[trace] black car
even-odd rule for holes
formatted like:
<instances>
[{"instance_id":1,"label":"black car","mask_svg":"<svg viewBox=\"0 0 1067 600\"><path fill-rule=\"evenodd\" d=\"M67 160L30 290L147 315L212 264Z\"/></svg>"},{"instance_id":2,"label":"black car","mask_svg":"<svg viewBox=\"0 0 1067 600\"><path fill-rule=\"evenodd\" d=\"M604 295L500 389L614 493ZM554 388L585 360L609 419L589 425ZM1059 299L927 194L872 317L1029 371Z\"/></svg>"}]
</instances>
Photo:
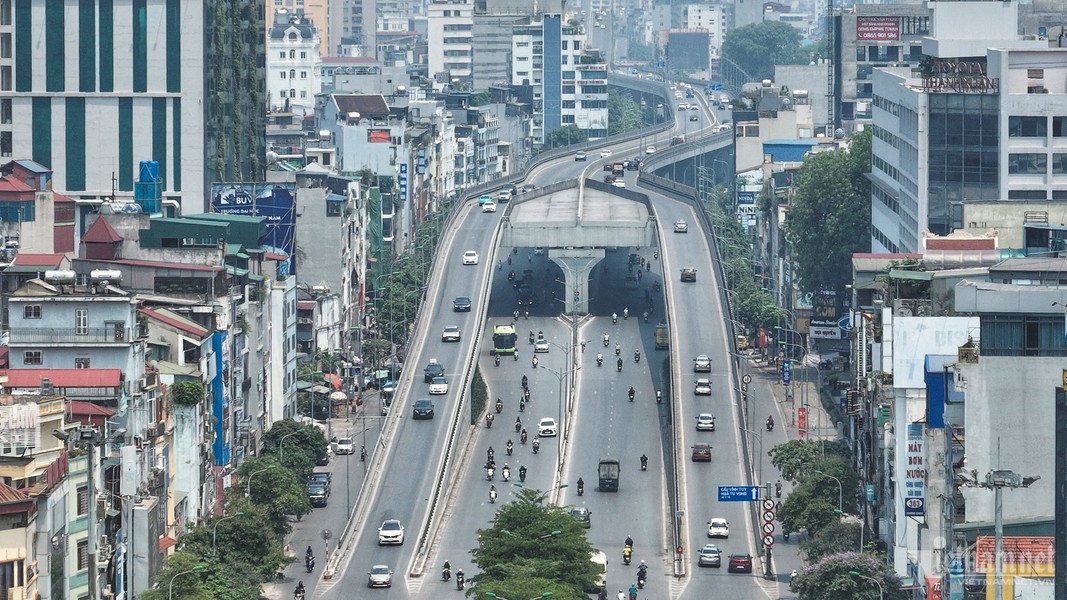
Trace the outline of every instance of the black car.
<instances>
[{"instance_id":1,"label":"black car","mask_svg":"<svg viewBox=\"0 0 1067 600\"><path fill-rule=\"evenodd\" d=\"M310 486L316 484L320 484L326 487L327 494L330 492L332 477L330 473L326 472L315 472L309 477L308 484Z\"/></svg>"},{"instance_id":2,"label":"black car","mask_svg":"<svg viewBox=\"0 0 1067 600\"><path fill-rule=\"evenodd\" d=\"M413 406L413 419L419 420L426 419L433 419L434 415L434 407L432 402L426 399L416 400Z\"/></svg>"},{"instance_id":3,"label":"black car","mask_svg":"<svg viewBox=\"0 0 1067 600\"><path fill-rule=\"evenodd\" d=\"M453 302L453 308L454 312L469 312L471 309L472 303L470 298L461 296L462 297L456 297Z\"/></svg>"},{"instance_id":4,"label":"black car","mask_svg":"<svg viewBox=\"0 0 1067 600\"><path fill-rule=\"evenodd\" d=\"M591 528L591 512L585 507L578 507L574 507L568 510L568 513L579 521L584 528Z\"/></svg>"},{"instance_id":5,"label":"black car","mask_svg":"<svg viewBox=\"0 0 1067 600\"><path fill-rule=\"evenodd\" d=\"M435 359L431 359L424 370L424 383L431 383L435 377L439 377L444 376L444 367Z\"/></svg>"},{"instance_id":6,"label":"black car","mask_svg":"<svg viewBox=\"0 0 1067 600\"><path fill-rule=\"evenodd\" d=\"M307 495L310 505L317 507L326 507L329 495L329 491L326 486L326 485L320 482L313 482L308 484L307 489Z\"/></svg>"}]
</instances>

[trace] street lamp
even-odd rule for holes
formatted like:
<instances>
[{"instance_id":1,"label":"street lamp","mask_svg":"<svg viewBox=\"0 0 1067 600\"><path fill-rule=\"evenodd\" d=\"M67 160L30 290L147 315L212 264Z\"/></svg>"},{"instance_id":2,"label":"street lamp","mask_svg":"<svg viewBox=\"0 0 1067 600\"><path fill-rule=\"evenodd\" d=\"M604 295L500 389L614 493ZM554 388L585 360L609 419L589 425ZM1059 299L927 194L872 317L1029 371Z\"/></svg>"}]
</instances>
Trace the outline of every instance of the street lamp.
<instances>
[{"instance_id":1,"label":"street lamp","mask_svg":"<svg viewBox=\"0 0 1067 600\"><path fill-rule=\"evenodd\" d=\"M843 513L843 490L841 481L838 478L828 474L820 470L814 470L814 473L822 476L828 478L833 479L837 484L839 489L839 493L838 512Z\"/></svg>"},{"instance_id":2,"label":"street lamp","mask_svg":"<svg viewBox=\"0 0 1067 600\"><path fill-rule=\"evenodd\" d=\"M856 577L866 580L874 582L878 586L880 595L880 599L884 600L884 589L882 583L878 579L866 576L856 571L849 571L849 575Z\"/></svg>"},{"instance_id":3,"label":"street lamp","mask_svg":"<svg viewBox=\"0 0 1067 600\"><path fill-rule=\"evenodd\" d=\"M249 499L250 505L252 501L251 496L251 484L253 476L256 474L268 471L276 468L278 466L276 464L272 464L264 468L253 472L249 475L247 483L246 494Z\"/></svg>"},{"instance_id":4,"label":"street lamp","mask_svg":"<svg viewBox=\"0 0 1067 600\"><path fill-rule=\"evenodd\" d=\"M178 573L171 577L168 587L168 599L173 600L173 583L176 578L180 576L188 574L204 569L204 565L197 565L192 568L188 570Z\"/></svg>"},{"instance_id":5,"label":"street lamp","mask_svg":"<svg viewBox=\"0 0 1067 600\"><path fill-rule=\"evenodd\" d=\"M760 458L757 473L757 482L762 482L762 467L763 459L762 440L762 436L760 432L743 427L741 427L740 430L746 433L758 440L759 444L759 456Z\"/></svg>"},{"instance_id":6,"label":"street lamp","mask_svg":"<svg viewBox=\"0 0 1067 600\"><path fill-rule=\"evenodd\" d=\"M212 543L213 555L217 554L216 546L217 540L217 529L219 524L223 521L235 518L241 516L245 514L244 512L238 512L230 516L224 516L216 520L216 521L213 527Z\"/></svg>"},{"instance_id":7,"label":"street lamp","mask_svg":"<svg viewBox=\"0 0 1067 600\"><path fill-rule=\"evenodd\" d=\"M279 442L279 462L284 463L283 456L284 458L284 446L283 446L285 439L289 437L297 434L304 433L305 429L301 428L282 436Z\"/></svg>"},{"instance_id":8,"label":"street lamp","mask_svg":"<svg viewBox=\"0 0 1067 600\"><path fill-rule=\"evenodd\" d=\"M559 530L554 530L544 535L542 535L531 539L537 540L541 540L561 535L563 531ZM506 535L516 537L510 530L504 529L500 531Z\"/></svg>"}]
</instances>

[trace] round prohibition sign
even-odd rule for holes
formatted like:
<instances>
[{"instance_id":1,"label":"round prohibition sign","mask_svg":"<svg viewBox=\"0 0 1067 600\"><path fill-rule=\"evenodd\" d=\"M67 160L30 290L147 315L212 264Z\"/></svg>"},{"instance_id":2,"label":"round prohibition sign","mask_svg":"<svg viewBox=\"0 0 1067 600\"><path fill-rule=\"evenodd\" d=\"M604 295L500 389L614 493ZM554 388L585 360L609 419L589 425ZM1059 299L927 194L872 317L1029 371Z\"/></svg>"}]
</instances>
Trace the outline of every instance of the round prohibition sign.
<instances>
[{"instance_id":1,"label":"round prohibition sign","mask_svg":"<svg viewBox=\"0 0 1067 600\"><path fill-rule=\"evenodd\" d=\"M765 511L763 514L763 519L765 524L772 524L774 520L775 516L773 511Z\"/></svg>"},{"instance_id":2,"label":"round prohibition sign","mask_svg":"<svg viewBox=\"0 0 1067 600\"><path fill-rule=\"evenodd\" d=\"M765 511L770 511L774 509L775 505L775 501L770 499L766 499L762 501L762 506Z\"/></svg>"},{"instance_id":3,"label":"round prohibition sign","mask_svg":"<svg viewBox=\"0 0 1067 600\"><path fill-rule=\"evenodd\" d=\"M762 526L762 530L764 534L769 534L767 535L773 534L775 530L775 526L773 522L765 522Z\"/></svg>"},{"instance_id":4,"label":"round prohibition sign","mask_svg":"<svg viewBox=\"0 0 1067 600\"><path fill-rule=\"evenodd\" d=\"M742 378L742 382L745 384L750 384L752 381L752 376L749 374L745 374ZM1067 378L1067 376L1064 377Z\"/></svg>"},{"instance_id":5,"label":"round prohibition sign","mask_svg":"<svg viewBox=\"0 0 1067 600\"><path fill-rule=\"evenodd\" d=\"M769 548L773 547L775 539L773 535L764 535L763 540L765 547Z\"/></svg>"}]
</instances>

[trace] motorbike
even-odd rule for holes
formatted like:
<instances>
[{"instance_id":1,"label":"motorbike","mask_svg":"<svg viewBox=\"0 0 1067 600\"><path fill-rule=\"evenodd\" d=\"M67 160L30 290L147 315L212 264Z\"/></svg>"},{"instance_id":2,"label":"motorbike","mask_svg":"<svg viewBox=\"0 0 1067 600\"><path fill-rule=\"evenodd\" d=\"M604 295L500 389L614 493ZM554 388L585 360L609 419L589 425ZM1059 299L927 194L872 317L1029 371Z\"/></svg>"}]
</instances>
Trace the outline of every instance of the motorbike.
<instances>
[{"instance_id":1,"label":"motorbike","mask_svg":"<svg viewBox=\"0 0 1067 600\"><path fill-rule=\"evenodd\" d=\"M648 311L645 311L643 315L643 318L644 322L648 323Z\"/></svg>"},{"instance_id":2,"label":"motorbike","mask_svg":"<svg viewBox=\"0 0 1067 600\"><path fill-rule=\"evenodd\" d=\"M603 343L603 345L605 348L609 346L610 338L608 334L605 334L602 339Z\"/></svg>"},{"instance_id":3,"label":"motorbike","mask_svg":"<svg viewBox=\"0 0 1067 600\"><path fill-rule=\"evenodd\" d=\"M494 361L494 365L497 367L499 367L500 363L500 356L498 355L494 355L493 357Z\"/></svg>"},{"instance_id":4,"label":"motorbike","mask_svg":"<svg viewBox=\"0 0 1067 600\"><path fill-rule=\"evenodd\" d=\"M529 388L525 388L523 392L523 400L527 402L529 402L531 397L531 394Z\"/></svg>"},{"instance_id":5,"label":"motorbike","mask_svg":"<svg viewBox=\"0 0 1067 600\"><path fill-rule=\"evenodd\" d=\"M502 470L502 480L507 483L510 479L510 469L506 467Z\"/></svg>"},{"instance_id":6,"label":"motorbike","mask_svg":"<svg viewBox=\"0 0 1067 600\"><path fill-rule=\"evenodd\" d=\"M315 562L313 558L309 558L305 560L306 573L310 573L313 571L315 566Z\"/></svg>"},{"instance_id":7,"label":"motorbike","mask_svg":"<svg viewBox=\"0 0 1067 600\"><path fill-rule=\"evenodd\" d=\"M524 412L525 411L526 403L524 400L520 400L520 402L519 406L520 412Z\"/></svg>"},{"instance_id":8,"label":"motorbike","mask_svg":"<svg viewBox=\"0 0 1067 600\"><path fill-rule=\"evenodd\" d=\"M527 470L525 466L521 466L519 472L519 478L520 482L525 482L527 473Z\"/></svg>"},{"instance_id":9,"label":"motorbike","mask_svg":"<svg viewBox=\"0 0 1067 600\"><path fill-rule=\"evenodd\" d=\"M603 361L603 354L599 353L598 353L596 357L596 362L598 367L603 365Z\"/></svg>"},{"instance_id":10,"label":"motorbike","mask_svg":"<svg viewBox=\"0 0 1067 600\"><path fill-rule=\"evenodd\" d=\"M510 270L508 276L508 280L510 281L514 281L516 275L514 270Z\"/></svg>"},{"instance_id":11,"label":"motorbike","mask_svg":"<svg viewBox=\"0 0 1067 600\"><path fill-rule=\"evenodd\" d=\"M457 573L456 582L457 590L461 591L465 589L465 579L462 573ZM493 496L495 500L495 493L494 491Z\"/></svg>"},{"instance_id":12,"label":"motorbike","mask_svg":"<svg viewBox=\"0 0 1067 600\"><path fill-rule=\"evenodd\" d=\"M616 356L621 356L621 344L617 343L615 347L615 352Z\"/></svg>"},{"instance_id":13,"label":"motorbike","mask_svg":"<svg viewBox=\"0 0 1067 600\"><path fill-rule=\"evenodd\" d=\"M788 541L790 536L790 532L786 531L783 531L783 537L784 541Z\"/></svg>"},{"instance_id":14,"label":"motorbike","mask_svg":"<svg viewBox=\"0 0 1067 600\"><path fill-rule=\"evenodd\" d=\"M644 589L645 585L646 577L643 573L639 573L637 579L637 585L639 589Z\"/></svg>"},{"instance_id":15,"label":"motorbike","mask_svg":"<svg viewBox=\"0 0 1067 600\"><path fill-rule=\"evenodd\" d=\"M443 568L441 577L443 582L444 581L449 581L451 578L451 572L449 568Z\"/></svg>"},{"instance_id":16,"label":"motorbike","mask_svg":"<svg viewBox=\"0 0 1067 600\"><path fill-rule=\"evenodd\" d=\"M637 350L634 355L634 359L635 363L639 363L641 357L640 352L641 351Z\"/></svg>"},{"instance_id":17,"label":"motorbike","mask_svg":"<svg viewBox=\"0 0 1067 600\"><path fill-rule=\"evenodd\" d=\"M487 451L487 461L488 463L492 463L495 459L495 451L491 446Z\"/></svg>"},{"instance_id":18,"label":"motorbike","mask_svg":"<svg viewBox=\"0 0 1067 600\"><path fill-rule=\"evenodd\" d=\"M628 397L630 402L633 402L635 397L635 390L631 387L628 392Z\"/></svg>"},{"instance_id":19,"label":"motorbike","mask_svg":"<svg viewBox=\"0 0 1067 600\"><path fill-rule=\"evenodd\" d=\"M539 440L535 439L532 444L533 453L538 454L539 452L540 444Z\"/></svg>"},{"instance_id":20,"label":"motorbike","mask_svg":"<svg viewBox=\"0 0 1067 600\"><path fill-rule=\"evenodd\" d=\"M628 546L624 546L623 555L623 560L625 565L630 565L632 556L632 547L627 545Z\"/></svg>"},{"instance_id":21,"label":"motorbike","mask_svg":"<svg viewBox=\"0 0 1067 600\"><path fill-rule=\"evenodd\" d=\"M531 331L528 338L531 345L534 344L535 340L534 333Z\"/></svg>"},{"instance_id":22,"label":"motorbike","mask_svg":"<svg viewBox=\"0 0 1067 600\"><path fill-rule=\"evenodd\" d=\"M577 492L579 496L585 495L584 494L584 482L580 481L579 481L577 485Z\"/></svg>"},{"instance_id":23,"label":"motorbike","mask_svg":"<svg viewBox=\"0 0 1067 600\"><path fill-rule=\"evenodd\" d=\"M493 423L494 418L492 414L487 414L485 418L486 426L486 428L491 428Z\"/></svg>"},{"instance_id":24,"label":"motorbike","mask_svg":"<svg viewBox=\"0 0 1067 600\"><path fill-rule=\"evenodd\" d=\"M775 485L775 492L776 498L781 498L782 492L782 486L781 482L777 482Z\"/></svg>"},{"instance_id":25,"label":"motorbike","mask_svg":"<svg viewBox=\"0 0 1067 600\"><path fill-rule=\"evenodd\" d=\"M533 368L537 368L539 361L538 357L535 354L532 359L532 366Z\"/></svg>"},{"instance_id":26,"label":"motorbike","mask_svg":"<svg viewBox=\"0 0 1067 600\"><path fill-rule=\"evenodd\" d=\"M612 320L613 324L617 324L618 317L617 313L612 313Z\"/></svg>"},{"instance_id":27,"label":"motorbike","mask_svg":"<svg viewBox=\"0 0 1067 600\"><path fill-rule=\"evenodd\" d=\"M524 374L521 381L521 386L523 390L528 389L528 379L527 375Z\"/></svg>"},{"instance_id":28,"label":"motorbike","mask_svg":"<svg viewBox=\"0 0 1067 600\"><path fill-rule=\"evenodd\" d=\"M491 504L495 504L496 498L497 500L498 495L497 490L493 489L489 491L489 496Z\"/></svg>"},{"instance_id":29,"label":"motorbike","mask_svg":"<svg viewBox=\"0 0 1067 600\"><path fill-rule=\"evenodd\" d=\"M526 444L528 437L527 433L525 429L522 429L520 439L522 444Z\"/></svg>"},{"instance_id":30,"label":"motorbike","mask_svg":"<svg viewBox=\"0 0 1067 600\"><path fill-rule=\"evenodd\" d=\"M766 422L766 429L768 432L773 431L774 427L774 423L773 418L769 417L768 418Z\"/></svg>"},{"instance_id":31,"label":"motorbike","mask_svg":"<svg viewBox=\"0 0 1067 600\"><path fill-rule=\"evenodd\" d=\"M623 316L624 320L627 320L628 318L629 310L628 312L628 307L625 307L623 312Z\"/></svg>"},{"instance_id":32,"label":"motorbike","mask_svg":"<svg viewBox=\"0 0 1067 600\"><path fill-rule=\"evenodd\" d=\"M503 406L502 400L498 399L497 400L495 404L495 409L498 414L502 412Z\"/></svg>"},{"instance_id":33,"label":"motorbike","mask_svg":"<svg viewBox=\"0 0 1067 600\"><path fill-rule=\"evenodd\" d=\"M623 363L621 358L619 358L617 362L617 369L620 373L623 369Z\"/></svg>"},{"instance_id":34,"label":"motorbike","mask_svg":"<svg viewBox=\"0 0 1067 600\"><path fill-rule=\"evenodd\" d=\"M294 600L304 600L306 592L302 582L298 584L298 585L294 592Z\"/></svg>"},{"instance_id":35,"label":"motorbike","mask_svg":"<svg viewBox=\"0 0 1067 600\"><path fill-rule=\"evenodd\" d=\"M508 456L511 456L513 452L513 443L509 439L506 445L506 452Z\"/></svg>"},{"instance_id":36,"label":"motorbike","mask_svg":"<svg viewBox=\"0 0 1067 600\"><path fill-rule=\"evenodd\" d=\"M495 468L489 466L486 470L487 479L488 481L492 481L495 473Z\"/></svg>"},{"instance_id":37,"label":"motorbike","mask_svg":"<svg viewBox=\"0 0 1067 600\"><path fill-rule=\"evenodd\" d=\"M522 430L522 426L521 421L518 417L517 419L514 426L515 432L518 433Z\"/></svg>"},{"instance_id":38,"label":"motorbike","mask_svg":"<svg viewBox=\"0 0 1067 600\"><path fill-rule=\"evenodd\" d=\"M646 455L642 455L640 459L641 469L641 471L647 471L647 469L648 459Z\"/></svg>"},{"instance_id":39,"label":"motorbike","mask_svg":"<svg viewBox=\"0 0 1067 600\"><path fill-rule=\"evenodd\" d=\"M657 404L662 404L662 391L657 389L656 394L656 398Z\"/></svg>"}]
</instances>

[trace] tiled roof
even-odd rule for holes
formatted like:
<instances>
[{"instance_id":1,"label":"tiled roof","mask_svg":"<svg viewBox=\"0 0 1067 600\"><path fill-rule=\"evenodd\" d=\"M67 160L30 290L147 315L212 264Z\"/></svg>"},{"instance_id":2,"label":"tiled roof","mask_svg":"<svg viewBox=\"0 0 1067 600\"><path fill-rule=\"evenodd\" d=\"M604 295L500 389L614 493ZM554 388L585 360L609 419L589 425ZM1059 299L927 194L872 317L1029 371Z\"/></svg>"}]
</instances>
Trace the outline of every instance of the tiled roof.
<instances>
[{"instance_id":1,"label":"tiled roof","mask_svg":"<svg viewBox=\"0 0 1067 600\"><path fill-rule=\"evenodd\" d=\"M175 328L181 331L200 337L206 336L209 330L190 320L166 309L155 309L144 308L139 310L139 312L151 318Z\"/></svg>"},{"instance_id":2,"label":"tiled roof","mask_svg":"<svg viewBox=\"0 0 1067 600\"><path fill-rule=\"evenodd\" d=\"M30 500L29 496L22 492L12 487L2 483L0 483L0 505L17 503L22 502L26 502Z\"/></svg>"},{"instance_id":3,"label":"tiled roof","mask_svg":"<svg viewBox=\"0 0 1067 600\"><path fill-rule=\"evenodd\" d=\"M34 191L34 188L11 176L0 177L0 192L11 192L9 191L19 192Z\"/></svg>"},{"instance_id":4,"label":"tiled roof","mask_svg":"<svg viewBox=\"0 0 1067 600\"><path fill-rule=\"evenodd\" d=\"M68 400L66 412L71 417L75 416L98 417L110 418L116 414L114 411L92 403L92 402Z\"/></svg>"},{"instance_id":5,"label":"tiled roof","mask_svg":"<svg viewBox=\"0 0 1067 600\"><path fill-rule=\"evenodd\" d=\"M119 387L121 382L121 369L11 369L7 371L8 377L6 388L36 388L40 386L41 379L48 378L53 386L59 388L68 388Z\"/></svg>"},{"instance_id":6,"label":"tiled roof","mask_svg":"<svg viewBox=\"0 0 1067 600\"><path fill-rule=\"evenodd\" d=\"M65 258L65 254L39 253L18 253L12 263L13 265L22 266L43 267L55 269L62 266Z\"/></svg>"},{"instance_id":7,"label":"tiled roof","mask_svg":"<svg viewBox=\"0 0 1067 600\"><path fill-rule=\"evenodd\" d=\"M1054 536L1003 536L1002 543L1002 548L1004 555L1003 562L1007 564L1020 565L1051 565L1054 559L1055 541ZM974 562L976 572L985 572L993 568L995 560L995 536L983 536L979 535L976 539Z\"/></svg>"},{"instance_id":8,"label":"tiled roof","mask_svg":"<svg viewBox=\"0 0 1067 600\"><path fill-rule=\"evenodd\" d=\"M82 237L82 241L88 243L113 243L121 241L123 238L119 236L105 218L101 216L92 224Z\"/></svg>"},{"instance_id":9,"label":"tiled roof","mask_svg":"<svg viewBox=\"0 0 1067 600\"><path fill-rule=\"evenodd\" d=\"M996 246L997 240L993 238L962 238L940 237L932 237L925 240L926 250L958 250L962 251L971 250L995 250Z\"/></svg>"},{"instance_id":10,"label":"tiled roof","mask_svg":"<svg viewBox=\"0 0 1067 600\"><path fill-rule=\"evenodd\" d=\"M379 94L333 94L333 99L340 113L345 114L357 112L362 116L367 118L375 116L388 115L390 111L388 106L385 101L383 95Z\"/></svg>"}]
</instances>

